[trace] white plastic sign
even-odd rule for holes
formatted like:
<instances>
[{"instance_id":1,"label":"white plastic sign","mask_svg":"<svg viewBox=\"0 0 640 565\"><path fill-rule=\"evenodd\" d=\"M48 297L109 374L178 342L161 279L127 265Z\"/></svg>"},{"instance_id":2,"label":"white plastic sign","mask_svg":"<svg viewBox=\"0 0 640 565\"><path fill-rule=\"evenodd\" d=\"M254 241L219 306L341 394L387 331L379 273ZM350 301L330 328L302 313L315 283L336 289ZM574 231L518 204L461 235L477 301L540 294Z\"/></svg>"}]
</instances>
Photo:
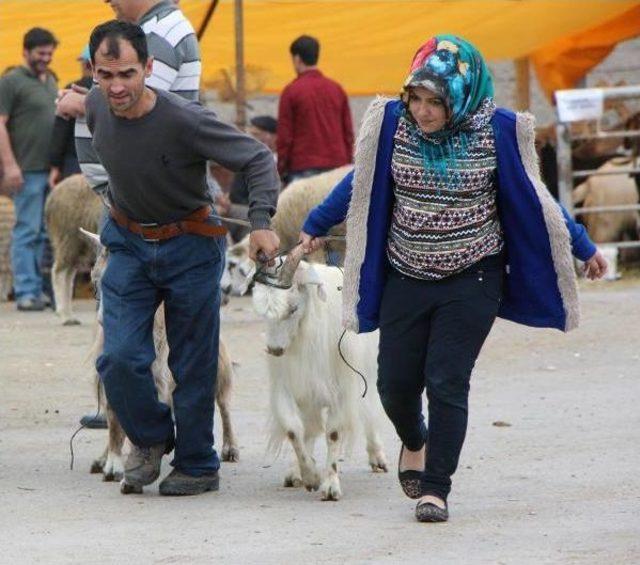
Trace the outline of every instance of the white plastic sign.
<instances>
[{"instance_id":1,"label":"white plastic sign","mask_svg":"<svg viewBox=\"0 0 640 565\"><path fill-rule=\"evenodd\" d=\"M596 120L601 118L603 114L604 102L604 94L602 89L575 89L573 90L561 90L555 92L558 116L560 122L568 122L584 120Z\"/></svg>"}]
</instances>

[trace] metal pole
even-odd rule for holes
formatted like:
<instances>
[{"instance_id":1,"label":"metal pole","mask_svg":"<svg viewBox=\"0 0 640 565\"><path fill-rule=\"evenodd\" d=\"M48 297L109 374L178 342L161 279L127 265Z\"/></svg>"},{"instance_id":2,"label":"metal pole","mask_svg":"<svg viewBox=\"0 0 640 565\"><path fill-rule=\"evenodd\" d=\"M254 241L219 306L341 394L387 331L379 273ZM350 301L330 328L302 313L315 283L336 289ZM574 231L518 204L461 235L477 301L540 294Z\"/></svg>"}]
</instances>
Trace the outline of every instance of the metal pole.
<instances>
[{"instance_id":1,"label":"metal pole","mask_svg":"<svg viewBox=\"0 0 640 565\"><path fill-rule=\"evenodd\" d=\"M530 66L528 57L522 57L514 60L516 79L516 91L515 93L516 109L520 111L528 110L530 107Z\"/></svg>"},{"instance_id":2,"label":"metal pole","mask_svg":"<svg viewBox=\"0 0 640 565\"><path fill-rule=\"evenodd\" d=\"M561 203L567 210L572 217L574 216L573 202L572 197L573 186L572 163L571 148L568 127L565 123L558 123L556 127L557 139L558 184L559 195L559 199Z\"/></svg>"},{"instance_id":3,"label":"metal pole","mask_svg":"<svg viewBox=\"0 0 640 565\"><path fill-rule=\"evenodd\" d=\"M245 80L244 57L244 43L243 20L243 0L235 0L235 39L236 61L236 124L240 129L244 130L246 126L246 91Z\"/></svg>"},{"instance_id":4,"label":"metal pole","mask_svg":"<svg viewBox=\"0 0 640 565\"><path fill-rule=\"evenodd\" d=\"M200 26L197 31L197 38L200 42L206 30L211 18L212 17L219 2L219 0L212 0L203 19Z\"/></svg>"}]
</instances>

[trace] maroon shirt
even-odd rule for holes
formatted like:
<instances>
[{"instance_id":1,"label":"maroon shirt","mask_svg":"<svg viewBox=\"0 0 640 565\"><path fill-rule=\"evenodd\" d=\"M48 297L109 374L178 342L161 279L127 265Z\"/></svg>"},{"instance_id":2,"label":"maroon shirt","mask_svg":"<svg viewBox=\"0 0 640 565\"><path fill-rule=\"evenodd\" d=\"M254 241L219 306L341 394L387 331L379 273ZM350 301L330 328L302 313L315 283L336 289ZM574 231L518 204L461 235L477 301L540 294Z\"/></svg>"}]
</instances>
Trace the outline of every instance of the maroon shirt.
<instances>
[{"instance_id":1,"label":"maroon shirt","mask_svg":"<svg viewBox=\"0 0 640 565\"><path fill-rule=\"evenodd\" d=\"M303 73L285 87L280 98L278 115L277 140L278 169L281 175L308 169L323 168L336 168L352 162L354 138L351 115L347 95L338 83L325 77L320 71L314 69Z\"/></svg>"}]
</instances>

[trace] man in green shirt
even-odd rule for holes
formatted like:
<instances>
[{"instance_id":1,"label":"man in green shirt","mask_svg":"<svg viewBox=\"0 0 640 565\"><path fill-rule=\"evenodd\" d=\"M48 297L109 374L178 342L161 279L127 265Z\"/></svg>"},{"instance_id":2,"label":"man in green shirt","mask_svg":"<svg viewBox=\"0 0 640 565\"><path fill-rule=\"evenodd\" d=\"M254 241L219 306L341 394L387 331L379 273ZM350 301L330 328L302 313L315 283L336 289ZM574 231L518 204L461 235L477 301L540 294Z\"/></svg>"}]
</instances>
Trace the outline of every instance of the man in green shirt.
<instances>
[{"instance_id":1,"label":"man in green shirt","mask_svg":"<svg viewBox=\"0 0 640 565\"><path fill-rule=\"evenodd\" d=\"M24 64L11 70L0 78L0 159L3 175L0 185L0 194L13 196L16 218L16 222L12 234L11 260L14 277L14 290L18 309L26 312L44 309L40 264L45 238L43 211L49 168L49 150L55 113L55 101L57 93L57 83L53 74L48 70L57 42L52 33L42 28L33 28L25 34L23 42Z\"/></svg>"}]
</instances>

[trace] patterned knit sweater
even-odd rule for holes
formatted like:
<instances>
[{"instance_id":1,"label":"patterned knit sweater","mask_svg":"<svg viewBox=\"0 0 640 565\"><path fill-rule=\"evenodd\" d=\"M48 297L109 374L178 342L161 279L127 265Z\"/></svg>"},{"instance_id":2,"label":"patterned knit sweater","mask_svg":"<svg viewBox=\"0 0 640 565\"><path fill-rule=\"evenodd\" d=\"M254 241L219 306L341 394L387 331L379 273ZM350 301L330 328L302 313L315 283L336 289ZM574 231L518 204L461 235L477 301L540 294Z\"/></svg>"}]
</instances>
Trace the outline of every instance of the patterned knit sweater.
<instances>
[{"instance_id":1,"label":"patterned knit sweater","mask_svg":"<svg viewBox=\"0 0 640 565\"><path fill-rule=\"evenodd\" d=\"M469 116L461 128L444 139L425 134L407 117L401 117L395 134L392 161L395 201L387 248L387 255L392 266L401 273L411 277L426 280L438 280L460 272L482 258L500 252L503 243L496 205L496 160L494 136L490 121L496 108L491 100L486 100L474 114ZM425 144L447 144L442 150L458 157L448 160L444 171L425 158Z\"/></svg>"}]
</instances>

